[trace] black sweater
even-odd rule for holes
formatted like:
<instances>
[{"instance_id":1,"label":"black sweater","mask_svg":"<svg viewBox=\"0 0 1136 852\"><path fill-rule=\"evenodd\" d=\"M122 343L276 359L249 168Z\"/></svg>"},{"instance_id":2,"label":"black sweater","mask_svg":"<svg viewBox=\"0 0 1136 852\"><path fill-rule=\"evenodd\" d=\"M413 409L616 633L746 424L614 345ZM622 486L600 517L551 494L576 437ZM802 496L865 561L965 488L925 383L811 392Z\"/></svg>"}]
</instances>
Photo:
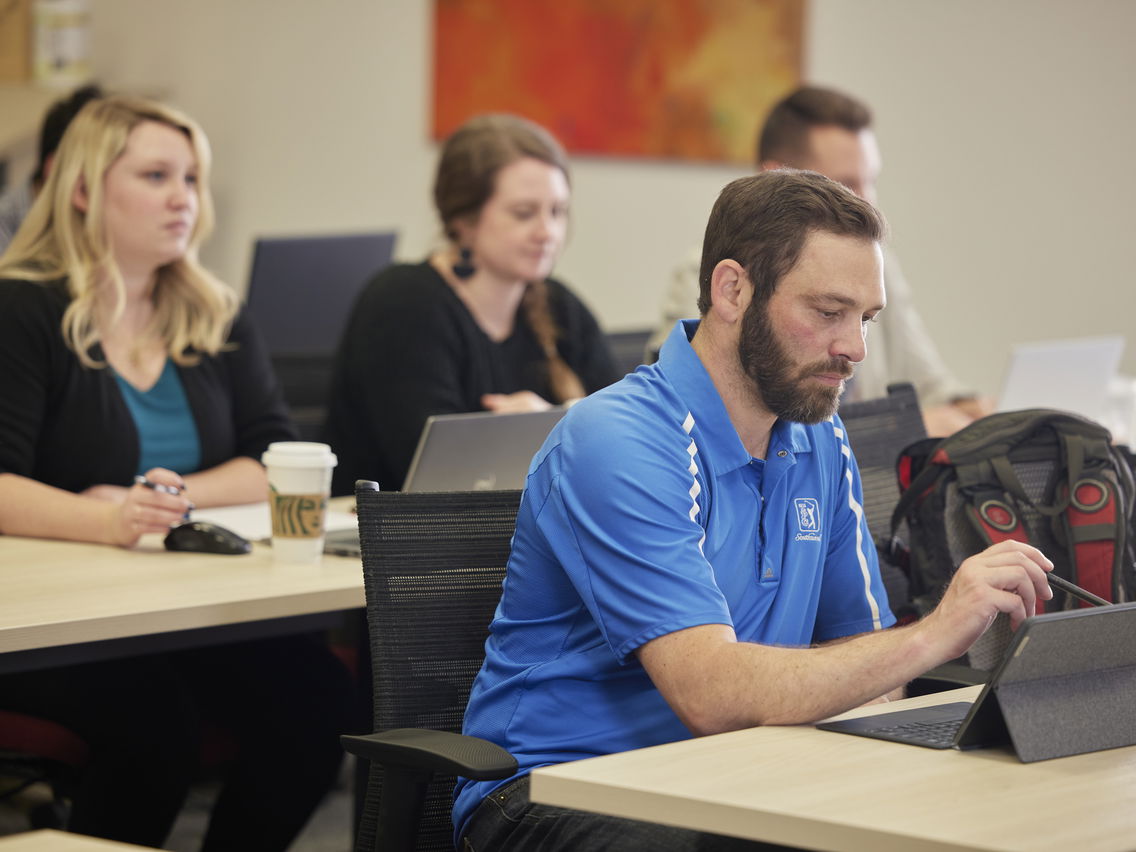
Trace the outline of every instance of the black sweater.
<instances>
[{"instance_id":1,"label":"black sweater","mask_svg":"<svg viewBox=\"0 0 1136 852\"><path fill-rule=\"evenodd\" d=\"M332 384L327 435L338 458L332 493L351 494L355 479L372 479L389 491L401 488L426 418L430 415L481 411L481 395L529 390L552 401L545 355L522 310L518 310L512 335L500 343L492 341L477 324L465 305L427 261L418 265L399 264L383 270L368 284L356 303L339 348ZM617 380L609 346L594 317L580 300L558 281L548 280L548 301L553 320L560 333L557 349L590 393Z\"/></svg>"},{"instance_id":2,"label":"black sweater","mask_svg":"<svg viewBox=\"0 0 1136 852\"><path fill-rule=\"evenodd\" d=\"M85 368L63 340L60 324L69 299L63 282L43 283L0 279L0 472L19 474L75 493L95 484L130 485L138 465L140 449L136 427L111 370ZM229 345L214 357L204 356L196 366L177 368L196 424L201 446L201 470L208 469L240 455L258 459L271 441L296 439L280 391L259 337L244 316L238 316L229 335Z\"/></svg>"}]
</instances>

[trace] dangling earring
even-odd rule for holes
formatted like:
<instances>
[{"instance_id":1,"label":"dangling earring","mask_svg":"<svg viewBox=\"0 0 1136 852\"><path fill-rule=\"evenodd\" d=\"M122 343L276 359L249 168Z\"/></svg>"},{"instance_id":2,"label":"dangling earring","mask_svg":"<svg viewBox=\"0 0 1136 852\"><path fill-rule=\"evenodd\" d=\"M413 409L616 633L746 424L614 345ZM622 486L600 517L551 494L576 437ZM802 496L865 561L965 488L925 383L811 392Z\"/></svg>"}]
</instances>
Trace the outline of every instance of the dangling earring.
<instances>
[{"instance_id":1,"label":"dangling earring","mask_svg":"<svg viewBox=\"0 0 1136 852\"><path fill-rule=\"evenodd\" d=\"M460 250L460 260L452 265L452 270L455 276L462 280L470 279L475 273L477 268L473 265L472 256L472 249L463 246Z\"/></svg>"}]
</instances>

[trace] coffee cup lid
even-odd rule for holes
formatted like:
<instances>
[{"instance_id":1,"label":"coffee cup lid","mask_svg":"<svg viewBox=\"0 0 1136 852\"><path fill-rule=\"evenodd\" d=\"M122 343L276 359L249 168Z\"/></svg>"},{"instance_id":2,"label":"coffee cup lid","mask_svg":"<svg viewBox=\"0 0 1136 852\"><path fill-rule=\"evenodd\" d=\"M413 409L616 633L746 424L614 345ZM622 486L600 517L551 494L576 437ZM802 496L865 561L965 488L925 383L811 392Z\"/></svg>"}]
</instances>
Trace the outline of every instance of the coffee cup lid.
<instances>
[{"instance_id":1,"label":"coffee cup lid","mask_svg":"<svg viewBox=\"0 0 1136 852\"><path fill-rule=\"evenodd\" d=\"M265 466L276 465L287 467L335 467L338 460L327 443L291 441L270 443L267 450L263 454L261 460Z\"/></svg>"}]
</instances>

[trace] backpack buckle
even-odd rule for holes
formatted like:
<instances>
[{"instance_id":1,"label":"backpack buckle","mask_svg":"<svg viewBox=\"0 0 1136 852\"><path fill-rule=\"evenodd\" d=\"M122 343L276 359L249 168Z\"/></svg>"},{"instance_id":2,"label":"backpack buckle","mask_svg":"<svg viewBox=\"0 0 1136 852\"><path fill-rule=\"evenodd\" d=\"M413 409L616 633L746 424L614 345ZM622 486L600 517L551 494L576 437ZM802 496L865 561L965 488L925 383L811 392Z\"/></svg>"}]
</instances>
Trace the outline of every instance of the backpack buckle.
<instances>
[{"instance_id":1,"label":"backpack buckle","mask_svg":"<svg viewBox=\"0 0 1136 852\"><path fill-rule=\"evenodd\" d=\"M1073 506L1082 512L1093 513L1105 506L1109 499L1110 491L1106 484L1094 479L1085 477L1077 481L1071 491L1070 501Z\"/></svg>"},{"instance_id":2,"label":"backpack buckle","mask_svg":"<svg viewBox=\"0 0 1136 852\"><path fill-rule=\"evenodd\" d=\"M990 498L980 503L977 508L978 515L984 523L1001 532L1011 532L1019 526L1018 516L1012 506L1002 499Z\"/></svg>"}]
</instances>

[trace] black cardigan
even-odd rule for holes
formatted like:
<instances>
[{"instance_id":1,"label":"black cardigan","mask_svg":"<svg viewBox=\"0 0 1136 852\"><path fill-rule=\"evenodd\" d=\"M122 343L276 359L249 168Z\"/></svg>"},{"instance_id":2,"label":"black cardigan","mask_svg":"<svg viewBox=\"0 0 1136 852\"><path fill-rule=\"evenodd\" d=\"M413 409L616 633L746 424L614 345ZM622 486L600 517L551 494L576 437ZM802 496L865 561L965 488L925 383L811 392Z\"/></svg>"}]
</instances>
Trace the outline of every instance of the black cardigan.
<instances>
[{"instance_id":1,"label":"black cardigan","mask_svg":"<svg viewBox=\"0 0 1136 852\"><path fill-rule=\"evenodd\" d=\"M481 411L481 395L529 390L551 401L546 356L520 308L511 337L499 343L492 341L477 324L462 301L429 263L392 265L380 273L365 287L354 308L336 356L326 435L339 459L333 482L333 494L351 494L355 479L373 479L388 491L401 488L426 418L430 415ZM608 343L588 308L560 282L548 280L548 301L553 320L560 333L557 350L591 393L618 379Z\"/></svg>"},{"instance_id":2,"label":"black cardigan","mask_svg":"<svg viewBox=\"0 0 1136 852\"><path fill-rule=\"evenodd\" d=\"M139 461L140 448L136 427L111 370L85 368L63 340L60 323L69 298L63 282L41 283L0 279L0 472L19 474L75 493L95 484L130 485ZM296 439L282 396L262 344L251 323L240 314L233 324L228 345L216 356L204 356L196 366L177 368L196 424L201 446L201 471L242 455L258 459L271 441Z\"/></svg>"}]
</instances>

